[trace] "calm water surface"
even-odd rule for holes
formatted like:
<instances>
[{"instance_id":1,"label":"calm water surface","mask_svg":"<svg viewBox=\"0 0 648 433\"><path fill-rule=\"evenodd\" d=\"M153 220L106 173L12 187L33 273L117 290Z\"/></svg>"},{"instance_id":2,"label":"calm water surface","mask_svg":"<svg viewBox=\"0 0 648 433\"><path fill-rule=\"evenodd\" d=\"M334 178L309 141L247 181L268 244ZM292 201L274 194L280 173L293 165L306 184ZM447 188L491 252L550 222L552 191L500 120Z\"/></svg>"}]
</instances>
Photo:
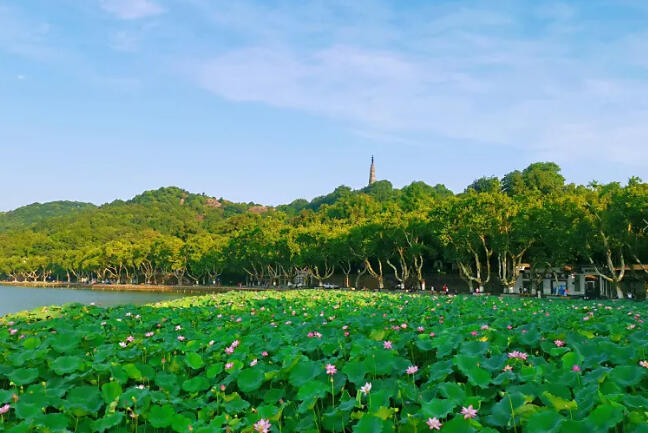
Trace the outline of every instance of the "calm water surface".
<instances>
[{"instance_id":1,"label":"calm water surface","mask_svg":"<svg viewBox=\"0 0 648 433\"><path fill-rule=\"evenodd\" d=\"M125 304L143 304L175 299L186 295L176 293L130 292L83 290L59 288L34 288L15 286L0 286L0 316L25 310L31 310L41 306L58 305L74 302L88 304L92 302L106 306Z\"/></svg>"}]
</instances>

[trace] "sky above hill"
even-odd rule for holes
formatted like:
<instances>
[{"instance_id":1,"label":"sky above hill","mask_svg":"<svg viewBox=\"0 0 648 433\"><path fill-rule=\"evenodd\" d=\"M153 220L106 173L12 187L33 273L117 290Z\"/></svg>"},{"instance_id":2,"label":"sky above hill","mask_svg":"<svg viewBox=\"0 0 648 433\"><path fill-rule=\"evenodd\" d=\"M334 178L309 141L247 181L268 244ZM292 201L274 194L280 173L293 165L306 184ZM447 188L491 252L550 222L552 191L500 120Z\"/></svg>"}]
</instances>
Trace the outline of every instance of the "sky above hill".
<instances>
[{"instance_id":1,"label":"sky above hill","mask_svg":"<svg viewBox=\"0 0 648 433\"><path fill-rule=\"evenodd\" d=\"M648 179L648 2L631 0L531 1L295 1L123 0L0 0L0 211L37 201L64 199L101 203L169 184L231 200L277 204L327 193L341 183L358 189L367 183L370 155L376 156L377 178L390 180L399 187L417 179L460 191L474 179L486 175L501 175L542 159L558 162L568 182L627 180L632 174Z\"/></svg>"}]
</instances>

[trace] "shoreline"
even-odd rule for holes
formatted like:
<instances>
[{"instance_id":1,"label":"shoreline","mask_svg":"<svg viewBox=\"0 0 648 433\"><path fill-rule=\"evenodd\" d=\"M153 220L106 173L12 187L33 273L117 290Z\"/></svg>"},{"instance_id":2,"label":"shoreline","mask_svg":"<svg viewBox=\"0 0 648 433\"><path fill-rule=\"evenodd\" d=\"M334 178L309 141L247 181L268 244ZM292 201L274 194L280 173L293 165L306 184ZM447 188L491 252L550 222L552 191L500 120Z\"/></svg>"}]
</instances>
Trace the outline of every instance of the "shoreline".
<instances>
[{"instance_id":1,"label":"shoreline","mask_svg":"<svg viewBox=\"0 0 648 433\"><path fill-rule=\"evenodd\" d=\"M280 288L221 286L182 286L131 284L98 284L55 282L29 281L20 282L0 281L0 286L10 286L34 288L43 288L100 291L131 292L181 293L202 294L219 293L223 293L231 291L257 291L272 290L281 291L294 290L289 288Z\"/></svg>"}]
</instances>

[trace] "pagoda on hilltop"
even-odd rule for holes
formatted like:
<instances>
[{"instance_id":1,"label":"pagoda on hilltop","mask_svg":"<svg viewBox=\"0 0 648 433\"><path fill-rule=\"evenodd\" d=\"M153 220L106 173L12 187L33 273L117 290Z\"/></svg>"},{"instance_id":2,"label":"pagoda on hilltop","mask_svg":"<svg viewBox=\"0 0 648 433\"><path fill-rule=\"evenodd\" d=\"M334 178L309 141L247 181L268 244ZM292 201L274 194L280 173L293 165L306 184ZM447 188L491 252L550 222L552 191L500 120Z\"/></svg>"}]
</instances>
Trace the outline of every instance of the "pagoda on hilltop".
<instances>
[{"instance_id":1,"label":"pagoda on hilltop","mask_svg":"<svg viewBox=\"0 0 648 433\"><path fill-rule=\"evenodd\" d=\"M376 182L375 167L373 154L371 158L370 172L369 177L369 181L368 185L371 185L375 183Z\"/></svg>"}]
</instances>

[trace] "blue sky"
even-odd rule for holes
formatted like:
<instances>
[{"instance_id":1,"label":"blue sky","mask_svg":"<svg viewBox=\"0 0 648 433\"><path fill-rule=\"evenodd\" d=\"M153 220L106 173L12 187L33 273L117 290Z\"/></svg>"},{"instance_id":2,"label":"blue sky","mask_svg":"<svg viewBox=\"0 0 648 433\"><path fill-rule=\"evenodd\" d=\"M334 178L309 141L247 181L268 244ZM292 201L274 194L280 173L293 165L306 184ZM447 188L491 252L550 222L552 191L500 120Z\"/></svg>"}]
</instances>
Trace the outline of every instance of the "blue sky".
<instances>
[{"instance_id":1,"label":"blue sky","mask_svg":"<svg viewBox=\"0 0 648 433\"><path fill-rule=\"evenodd\" d=\"M356 188L367 183L369 157L375 154L378 178L390 180L399 187L418 179L460 191L474 179L484 175L501 175L542 159L558 162L569 182L625 180L632 175L648 178L648 2L636 0L529 1L312 1L118 0L0 0L0 211L37 201L68 199L103 203L169 184L233 200L277 204L327 193L340 183Z\"/></svg>"}]
</instances>

